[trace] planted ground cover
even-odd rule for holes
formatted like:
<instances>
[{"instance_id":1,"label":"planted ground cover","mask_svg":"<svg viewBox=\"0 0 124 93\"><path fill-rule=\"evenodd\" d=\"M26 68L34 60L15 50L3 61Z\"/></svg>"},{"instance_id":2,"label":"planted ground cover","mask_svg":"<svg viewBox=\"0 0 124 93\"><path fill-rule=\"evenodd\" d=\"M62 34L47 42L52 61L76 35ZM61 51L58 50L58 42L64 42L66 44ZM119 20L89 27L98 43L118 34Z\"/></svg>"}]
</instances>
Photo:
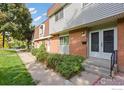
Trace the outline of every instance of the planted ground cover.
<instances>
[{"instance_id":1,"label":"planted ground cover","mask_svg":"<svg viewBox=\"0 0 124 93\"><path fill-rule=\"evenodd\" d=\"M32 78L30 74L28 73L26 68L25 67L25 66L22 62L18 55L17 55L16 51L10 50L0 50L0 85L32 85L36 84L34 83Z\"/></svg>"}]
</instances>

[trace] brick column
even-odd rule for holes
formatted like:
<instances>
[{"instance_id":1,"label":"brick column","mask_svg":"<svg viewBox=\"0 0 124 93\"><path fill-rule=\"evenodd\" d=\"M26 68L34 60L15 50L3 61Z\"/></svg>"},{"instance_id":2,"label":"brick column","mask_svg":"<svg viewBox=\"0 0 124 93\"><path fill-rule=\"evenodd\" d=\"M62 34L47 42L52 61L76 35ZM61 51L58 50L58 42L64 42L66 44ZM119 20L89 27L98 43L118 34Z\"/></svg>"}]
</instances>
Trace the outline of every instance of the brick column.
<instances>
[{"instance_id":1,"label":"brick column","mask_svg":"<svg viewBox=\"0 0 124 93\"><path fill-rule=\"evenodd\" d=\"M124 71L124 19L119 19L121 20L118 20L117 28L118 32L117 31L118 37L118 58L119 70Z\"/></svg>"},{"instance_id":2,"label":"brick column","mask_svg":"<svg viewBox=\"0 0 124 93\"><path fill-rule=\"evenodd\" d=\"M57 35L53 37L50 39L50 52L53 53L59 53L59 36Z\"/></svg>"}]
</instances>

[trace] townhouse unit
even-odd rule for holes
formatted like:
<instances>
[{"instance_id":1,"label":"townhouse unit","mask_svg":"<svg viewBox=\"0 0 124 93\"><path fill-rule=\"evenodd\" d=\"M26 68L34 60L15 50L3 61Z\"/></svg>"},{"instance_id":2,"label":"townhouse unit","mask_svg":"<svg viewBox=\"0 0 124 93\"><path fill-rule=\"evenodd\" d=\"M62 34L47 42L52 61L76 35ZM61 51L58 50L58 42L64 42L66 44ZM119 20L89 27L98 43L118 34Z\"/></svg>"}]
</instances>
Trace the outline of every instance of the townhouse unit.
<instances>
[{"instance_id":1,"label":"townhouse unit","mask_svg":"<svg viewBox=\"0 0 124 93\"><path fill-rule=\"evenodd\" d=\"M124 71L124 4L122 3L73 3L69 4L63 3L56 3L50 8L49 9L47 14L48 16L48 24L50 25L47 25L49 30L48 29L49 35L49 39L47 38L49 42L48 47L49 45L49 52L55 53L68 54L76 55L80 55L90 60L91 59L92 61L95 60L97 64L102 64L106 66L110 66L110 64L111 56L114 50L117 50L117 57L118 67L120 71ZM36 29L40 27L38 25L38 27ZM96 61L99 60L101 61Z\"/></svg>"},{"instance_id":2,"label":"townhouse unit","mask_svg":"<svg viewBox=\"0 0 124 93\"><path fill-rule=\"evenodd\" d=\"M39 48L41 44L45 44L45 46L48 52L50 52L50 38L53 36L49 35L49 20L48 19L46 20L41 24L36 27L35 28L34 32L33 33L33 39L32 43L34 47L35 48Z\"/></svg>"}]
</instances>

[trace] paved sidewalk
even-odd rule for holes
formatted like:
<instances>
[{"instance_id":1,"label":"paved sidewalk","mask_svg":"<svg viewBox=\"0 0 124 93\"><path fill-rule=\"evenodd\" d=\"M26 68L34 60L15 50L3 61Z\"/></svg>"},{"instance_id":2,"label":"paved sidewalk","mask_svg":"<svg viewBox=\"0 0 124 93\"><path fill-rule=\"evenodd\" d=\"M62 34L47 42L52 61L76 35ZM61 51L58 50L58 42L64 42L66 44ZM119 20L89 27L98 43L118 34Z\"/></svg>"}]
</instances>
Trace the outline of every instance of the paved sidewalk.
<instances>
[{"instance_id":1,"label":"paved sidewalk","mask_svg":"<svg viewBox=\"0 0 124 93\"><path fill-rule=\"evenodd\" d=\"M37 82L37 85L93 85L95 81L96 82L99 78L99 76L97 75L91 74L93 73L88 73L84 71L79 75L75 76L69 80L64 79L64 78L57 73L56 73L52 70L46 68L45 65L44 65L40 63L36 62L36 58L35 57L30 54L32 53L26 52L18 52L18 54L22 60L28 70L35 82Z\"/></svg>"},{"instance_id":2,"label":"paved sidewalk","mask_svg":"<svg viewBox=\"0 0 124 93\"><path fill-rule=\"evenodd\" d=\"M72 83L67 80L65 80L65 79L54 72L52 71L54 70L46 69L45 65L44 65L40 63L36 63L36 61L35 57L30 54L31 53L25 52L19 52L18 54L24 63L29 72L30 74L31 72L31 75L35 82L37 82L38 85L71 85Z\"/></svg>"}]
</instances>

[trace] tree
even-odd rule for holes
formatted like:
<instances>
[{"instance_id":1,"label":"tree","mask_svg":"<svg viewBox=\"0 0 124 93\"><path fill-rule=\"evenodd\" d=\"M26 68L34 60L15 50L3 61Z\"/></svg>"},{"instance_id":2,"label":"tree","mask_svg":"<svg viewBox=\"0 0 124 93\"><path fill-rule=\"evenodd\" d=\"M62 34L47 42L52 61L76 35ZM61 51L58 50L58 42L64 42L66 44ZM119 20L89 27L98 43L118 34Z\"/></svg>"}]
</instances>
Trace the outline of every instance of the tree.
<instances>
[{"instance_id":1,"label":"tree","mask_svg":"<svg viewBox=\"0 0 124 93\"><path fill-rule=\"evenodd\" d=\"M34 26L30 26L32 27L28 30L26 32L25 30L24 37L27 41L27 44L28 50L31 43L32 38L32 34L35 27Z\"/></svg>"},{"instance_id":2,"label":"tree","mask_svg":"<svg viewBox=\"0 0 124 93\"><path fill-rule=\"evenodd\" d=\"M0 4L0 20L1 18L0 23L0 31L4 33L6 32L10 32L12 37L19 40L26 41L27 41L27 44L30 40L29 37L31 38L32 27L31 24L32 20L31 15L28 9L25 5L26 4L9 4L5 3L7 4Z\"/></svg>"}]
</instances>

